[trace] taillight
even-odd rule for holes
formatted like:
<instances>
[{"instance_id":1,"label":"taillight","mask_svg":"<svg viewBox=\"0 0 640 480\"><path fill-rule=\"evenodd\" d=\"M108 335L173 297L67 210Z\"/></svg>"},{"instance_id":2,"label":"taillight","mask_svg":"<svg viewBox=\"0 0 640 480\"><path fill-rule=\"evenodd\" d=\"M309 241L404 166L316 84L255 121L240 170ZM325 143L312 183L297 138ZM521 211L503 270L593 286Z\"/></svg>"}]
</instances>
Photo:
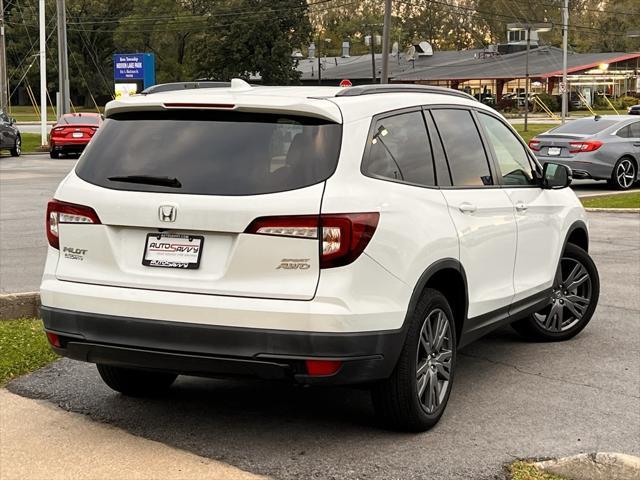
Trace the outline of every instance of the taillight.
<instances>
[{"instance_id":1,"label":"taillight","mask_svg":"<svg viewBox=\"0 0 640 480\"><path fill-rule=\"evenodd\" d=\"M540 151L540 140L536 139L538 138L534 138L530 140L528 144L531 150L536 151Z\"/></svg>"},{"instance_id":2,"label":"taillight","mask_svg":"<svg viewBox=\"0 0 640 480\"><path fill-rule=\"evenodd\" d=\"M46 231L49 244L54 248L59 249L59 224L99 224L101 223L97 214L91 207L64 202L54 199L48 201L46 219Z\"/></svg>"},{"instance_id":3,"label":"taillight","mask_svg":"<svg viewBox=\"0 0 640 480\"><path fill-rule=\"evenodd\" d=\"M339 370L342 365L342 362L337 360L306 360L305 363L307 374L311 376L327 376L335 374Z\"/></svg>"},{"instance_id":4,"label":"taillight","mask_svg":"<svg viewBox=\"0 0 640 480\"><path fill-rule=\"evenodd\" d=\"M590 140L592 141L572 142L569 143L570 146L569 153L574 153L589 152L597 150L604 143L596 140Z\"/></svg>"},{"instance_id":5,"label":"taillight","mask_svg":"<svg viewBox=\"0 0 640 480\"><path fill-rule=\"evenodd\" d=\"M318 216L292 216L262 217L255 220L246 228L245 233L313 239L318 239L318 231L321 231L320 262L320 268L329 268L347 265L356 260L364 250L375 232L379 219L379 212L369 213L325 214Z\"/></svg>"}]
</instances>

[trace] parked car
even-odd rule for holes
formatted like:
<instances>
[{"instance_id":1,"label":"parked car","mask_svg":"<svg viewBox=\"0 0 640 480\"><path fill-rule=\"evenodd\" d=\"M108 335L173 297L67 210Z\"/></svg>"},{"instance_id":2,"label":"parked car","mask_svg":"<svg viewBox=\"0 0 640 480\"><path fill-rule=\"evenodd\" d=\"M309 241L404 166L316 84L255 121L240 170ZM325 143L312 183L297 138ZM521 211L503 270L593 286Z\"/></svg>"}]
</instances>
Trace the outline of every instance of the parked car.
<instances>
[{"instance_id":1,"label":"parked car","mask_svg":"<svg viewBox=\"0 0 640 480\"><path fill-rule=\"evenodd\" d=\"M62 155L76 154L80 154L84 149L102 123L102 115L98 113L69 113L61 116L56 125L52 127L49 140L50 146L50 154L51 158L58 158Z\"/></svg>"},{"instance_id":2,"label":"parked car","mask_svg":"<svg viewBox=\"0 0 640 480\"><path fill-rule=\"evenodd\" d=\"M22 139L19 131L15 125L15 119L11 118L4 112L0 110L0 150L8 150L12 156L17 157L21 154Z\"/></svg>"},{"instance_id":3,"label":"parked car","mask_svg":"<svg viewBox=\"0 0 640 480\"><path fill-rule=\"evenodd\" d=\"M63 356L96 363L102 379L113 389L127 395L150 395L168 389L179 374L254 377L312 385L364 385L371 389L377 413L393 428L420 432L433 426L444 412L455 376L457 349L502 325L510 324L527 339L562 341L577 335L591 319L599 296L598 272L588 253L589 238L585 211L569 186L572 172L565 165L549 163L544 168L501 115L462 92L430 86L378 85L351 87L253 87L234 79L231 87L155 93L109 102L105 121L78 163L58 188L47 209L48 256L41 286L41 312L50 344Z\"/></svg>"},{"instance_id":4,"label":"parked car","mask_svg":"<svg viewBox=\"0 0 640 480\"><path fill-rule=\"evenodd\" d=\"M570 166L574 177L601 180L606 180L614 187L622 190L629 189L638 178L638 166L640 162L640 120L627 116L597 116L571 121L537 136L528 143L542 163L550 161Z\"/></svg>"},{"instance_id":5,"label":"parked car","mask_svg":"<svg viewBox=\"0 0 640 480\"><path fill-rule=\"evenodd\" d=\"M631 115L640 115L640 105L636 105L628 108L628 114Z\"/></svg>"}]
</instances>

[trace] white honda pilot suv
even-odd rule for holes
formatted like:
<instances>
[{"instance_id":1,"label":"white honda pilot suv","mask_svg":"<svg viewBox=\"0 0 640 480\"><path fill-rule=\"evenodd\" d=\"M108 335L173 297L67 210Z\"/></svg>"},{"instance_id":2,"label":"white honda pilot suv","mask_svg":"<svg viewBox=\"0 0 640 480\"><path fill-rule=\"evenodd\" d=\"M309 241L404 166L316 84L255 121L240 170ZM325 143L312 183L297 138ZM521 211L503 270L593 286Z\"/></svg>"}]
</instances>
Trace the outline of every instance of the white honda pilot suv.
<instances>
[{"instance_id":1,"label":"white honda pilot suv","mask_svg":"<svg viewBox=\"0 0 640 480\"><path fill-rule=\"evenodd\" d=\"M462 92L426 86L382 85L347 87L253 87L238 79L226 87L158 91L108 103L105 122L48 204L46 223L49 248L41 289L42 315L50 344L62 356L95 363L108 386L127 395L147 395L167 390L179 374L218 377L254 377L314 385L364 384L370 387L377 412L390 427L420 432L434 425L444 412L456 371L456 350L495 328L509 323L525 337L540 341L567 340L582 330L593 315L599 295L599 274L587 252L589 241L585 211L569 186L571 169L550 163L542 168L526 145L498 113Z\"/></svg>"}]
</instances>

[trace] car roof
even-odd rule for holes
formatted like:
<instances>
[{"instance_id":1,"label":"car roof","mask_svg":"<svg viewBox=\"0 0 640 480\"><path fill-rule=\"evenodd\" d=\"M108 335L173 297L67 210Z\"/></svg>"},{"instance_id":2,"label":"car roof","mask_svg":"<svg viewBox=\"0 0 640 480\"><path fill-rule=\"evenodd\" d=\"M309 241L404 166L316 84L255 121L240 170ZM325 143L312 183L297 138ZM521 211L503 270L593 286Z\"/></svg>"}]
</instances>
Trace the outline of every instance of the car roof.
<instances>
[{"instance_id":1,"label":"car roof","mask_svg":"<svg viewBox=\"0 0 640 480\"><path fill-rule=\"evenodd\" d=\"M419 88L404 88L400 85L389 86L393 91L378 91L372 92L364 87L353 87L352 94L344 94L351 88L318 86L251 86L243 81L233 79L230 87L225 87L180 89L122 98L108 103L105 110L105 116L109 117L120 112L146 110L163 110L173 108L213 108L270 113L286 113L318 117L338 123L355 120L391 110L404 108L416 105L439 104L456 104L485 107L471 97L461 92L430 88L431 92L423 91ZM373 90L380 90L381 85L377 85Z\"/></svg>"}]
</instances>

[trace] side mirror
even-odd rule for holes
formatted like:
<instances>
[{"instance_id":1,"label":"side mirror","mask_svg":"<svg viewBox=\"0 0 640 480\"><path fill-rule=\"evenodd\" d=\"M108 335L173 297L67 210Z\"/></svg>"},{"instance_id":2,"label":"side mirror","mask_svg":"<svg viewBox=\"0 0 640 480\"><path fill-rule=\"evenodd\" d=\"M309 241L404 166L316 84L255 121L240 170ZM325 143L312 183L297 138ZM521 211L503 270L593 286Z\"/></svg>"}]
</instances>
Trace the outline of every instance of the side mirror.
<instances>
[{"instance_id":1,"label":"side mirror","mask_svg":"<svg viewBox=\"0 0 640 480\"><path fill-rule=\"evenodd\" d=\"M543 188L552 189L561 189L570 186L572 179L572 170L567 166L555 163L545 163L543 169Z\"/></svg>"}]
</instances>

